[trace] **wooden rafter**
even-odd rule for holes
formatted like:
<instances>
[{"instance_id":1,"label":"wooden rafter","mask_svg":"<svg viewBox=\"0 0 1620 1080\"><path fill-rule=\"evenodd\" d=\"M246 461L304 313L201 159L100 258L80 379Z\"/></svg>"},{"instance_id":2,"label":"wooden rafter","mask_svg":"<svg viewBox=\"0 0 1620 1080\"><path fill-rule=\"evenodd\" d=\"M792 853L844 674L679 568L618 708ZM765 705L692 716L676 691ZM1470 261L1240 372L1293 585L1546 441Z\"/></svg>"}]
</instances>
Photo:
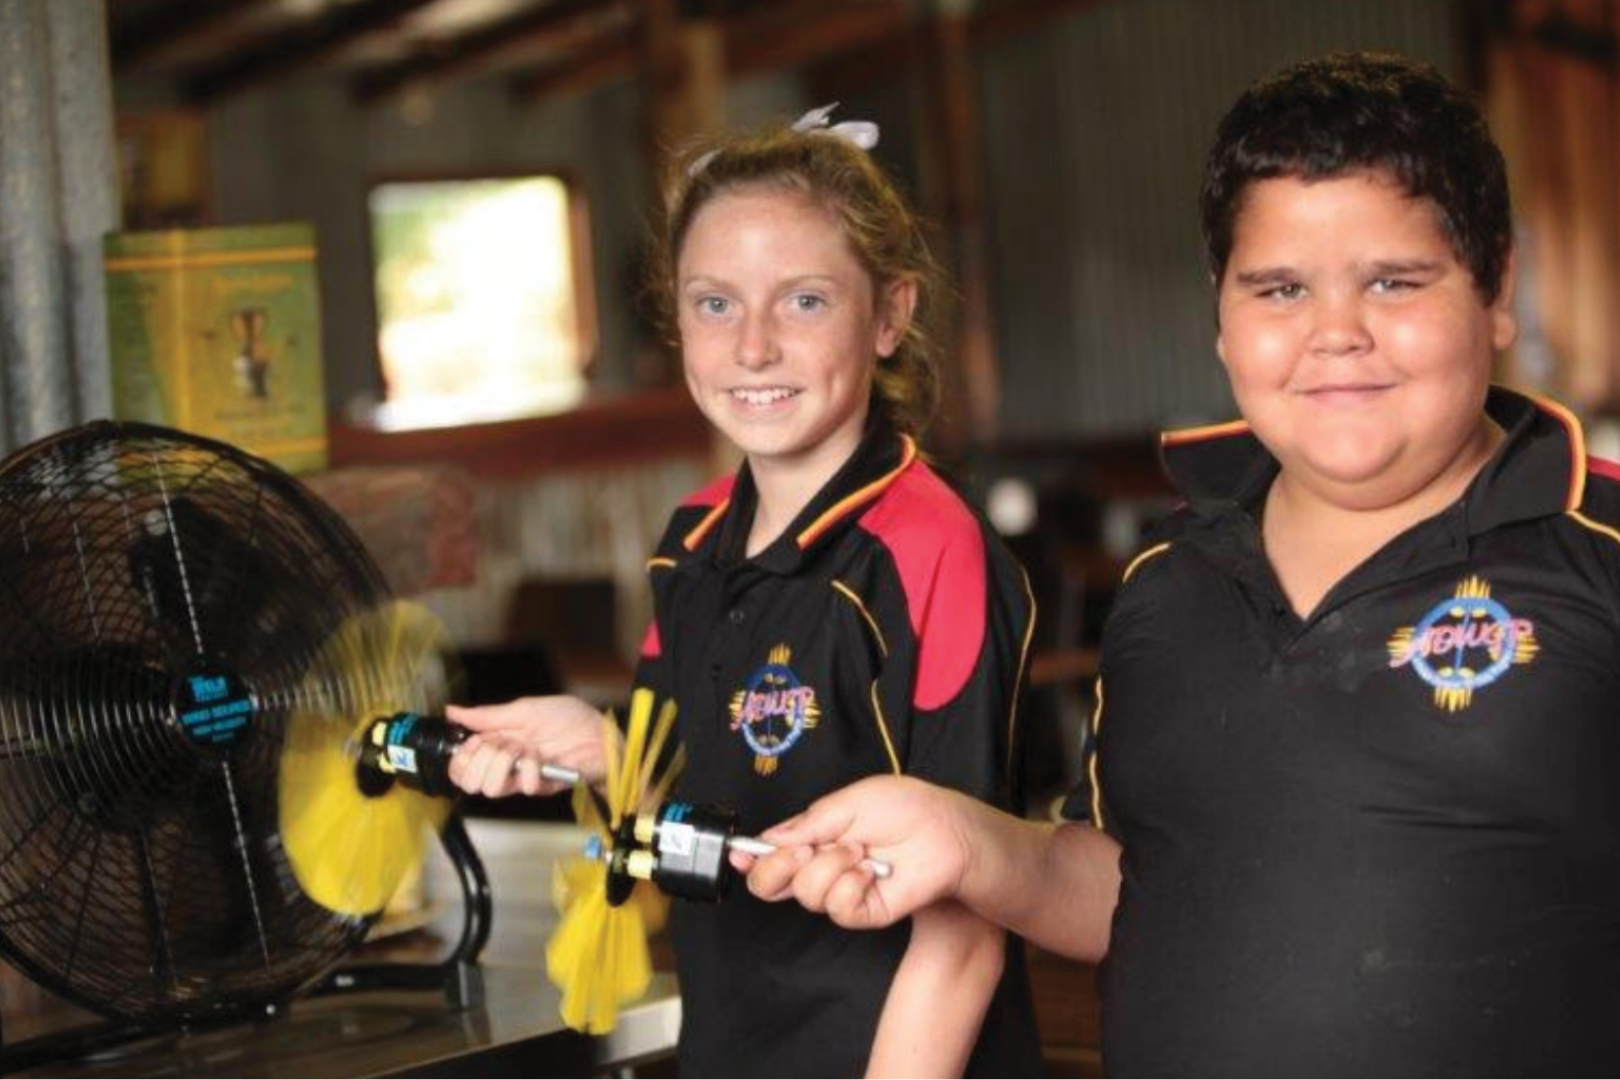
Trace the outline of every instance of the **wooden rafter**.
<instances>
[{"instance_id":1,"label":"wooden rafter","mask_svg":"<svg viewBox=\"0 0 1620 1080\"><path fill-rule=\"evenodd\" d=\"M110 34L109 51L114 70L122 72L140 66L143 62L203 38L234 22L246 12L262 4L262 0L172 0L167 3L149 4L137 14L114 24Z\"/></svg>"},{"instance_id":2,"label":"wooden rafter","mask_svg":"<svg viewBox=\"0 0 1620 1080\"><path fill-rule=\"evenodd\" d=\"M638 4L633 0L552 0L546 4L532 8L424 50L406 60L361 73L353 82L354 95L362 101L372 101L393 96L412 86L496 67L507 57L541 48L579 57L600 52L599 40L633 24Z\"/></svg>"},{"instance_id":3,"label":"wooden rafter","mask_svg":"<svg viewBox=\"0 0 1620 1080\"><path fill-rule=\"evenodd\" d=\"M753 15L731 19L726 24L727 70L736 77L758 72L800 67L904 34L911 20L905 3L894 0L845 0L838 2L796 0L757 9Z\"/></svg>"},{"instance_id":4,"label":"wooden rafter","mask_svg":"<svg viewBox=\"0 0 1620 1080\"><path fill-rule=\"evenodd\" d=\"M388 28L420 9L441 0L370 0L328 9L286 31L266 37L257 44L198 71L184 80L183 91L188 101L203 103L276 79L309 66L365 36Z\"/></svg>"},{"instance_id":5,"label":"wooden rafter","mask_svg":"<svg viewBox=\"0 0 1620 1080\"><path fill-rule=\"evenodd\" d=\"M817 99L827 96L827 88L860 89L888 81L917 61L920 40L914 33L902 31L862 43L856 43L846 51L830 54L810 66L810 81ZM980 4L967 17L968 36L976 48L1014 35L1035 32L1054 19L1073 15L1114 0L1010 0L997 4Z\"/></svg>"},{"instance_id":6,"label":"wooden rafter","mask_svg":"<svg viewBox=\"0 0 1620 1080\"><path fill-rule=\"evenodd\" d=\"M630 77L636 69L638 57L636 25L632 23L601 36L575 49L564 59L528 70L510 80L510 91L515 98L533 101L564 93L580 93Z\"/></svg>"},{"instance_id":7,"label":"wooden rafter","mask_svg":"<svg viewBox=\"0 0 1620 1080\"><path fill-rule=\"evenodd\" d=\"M723 25L726 72L735 78L763 71L803 66L882 41L904 38L909 18L904 0L774 0L770 3L716 4L704 10ZM512 80L514 93L531 100L559 93L573 92L632 75L640 61L635 32L628 29L604 36L567 59L538 67Z\"/></svg>"}]
</instances>

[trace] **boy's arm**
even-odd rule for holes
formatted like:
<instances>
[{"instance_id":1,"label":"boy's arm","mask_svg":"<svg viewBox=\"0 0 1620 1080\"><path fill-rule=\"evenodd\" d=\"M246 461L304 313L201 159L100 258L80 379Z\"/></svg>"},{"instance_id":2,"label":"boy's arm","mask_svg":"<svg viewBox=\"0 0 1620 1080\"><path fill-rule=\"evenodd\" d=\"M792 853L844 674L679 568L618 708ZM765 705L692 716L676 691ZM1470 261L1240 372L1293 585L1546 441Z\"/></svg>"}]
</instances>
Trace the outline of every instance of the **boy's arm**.
<instances>
[{"instance_id":1,"label":"boy's arm","mask_svg":"<svg viewBox=\"0 0 1620 1080\"><path fill-rule=\"evenodd\" d=\"M954 902L947 901L922 909L912 917L910 942L887 995L867 1068L867 1077L960 1077L964 1073L986 1011L998 985L1005 962L1005 933Z\"/></svg>"},{"instance_id":2,"label":"boy's arm","mask_svg":"<svg viewBox=\"0 0 1620 1080\"><path fill-rule=\"evenodd\" d=\"M1098 960L1106 951L1120 885L1119 844L1106 834L1087 825L1033 823L999 811L960 793L902 776L866 779L816 801L806 812L762 835L779 846L775 853L756 861L734 855L736 866L748 873L750 890L765 900L796 899L812 911L824 911L842 926L859 929L887 926L942 898L954 898L990 922L1020 934L1050 951L1084 960ZM867 855L889 862L894 872L879 880L860 861Z\"/></svg>"}]
</instances>

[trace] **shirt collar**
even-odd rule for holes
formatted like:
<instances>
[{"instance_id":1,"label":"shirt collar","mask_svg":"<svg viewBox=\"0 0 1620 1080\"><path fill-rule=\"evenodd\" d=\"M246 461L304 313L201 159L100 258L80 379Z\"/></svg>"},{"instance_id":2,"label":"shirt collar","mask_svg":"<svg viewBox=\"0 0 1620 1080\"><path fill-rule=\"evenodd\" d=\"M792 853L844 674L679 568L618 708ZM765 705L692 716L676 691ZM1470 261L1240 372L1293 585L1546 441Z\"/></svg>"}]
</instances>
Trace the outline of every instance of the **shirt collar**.
<instances>
[{"instance_id":1,"label":"shirt collar","mask_svg":"<svg viewBox=\"0 0 1620 1080\"><path fill-rule=\"evenodd\" d=\"M1471 485L1463 500L1469 534L1477 533L1511 522L1558 514L1581 505L1587 468L1584 438L1578 420L1560 403L1493 386L1487 397L1486 412L1505 432L1504 440ZM1167 473L1194 512L1207 516L1230 511L1234 504L1250 510L1257 506L1280 467L1243 420L1229 423L1169 432L1161 436L1161 452Z\"/></svg>"},{"instance_id":2,"label":"shirt collar","mask_svg":"<svg viewBox=\"0 0 1620 1080\"><path fill-rule=\"evenodd\" d=\"M857 518L862 510L876 500L918 459L917 446L910 436L897 434L884 420L874 417L852 456L810 501L778 539L751 560L758 567L776 573L793 573L808 555L834 540ZM757 490L746 460L738 472L731 496L713 532L712 557L724 566L742 562L747 537L757 503ZM697 549L704 538L700 536L688 546Z\"/></svg>"}]
</instances>

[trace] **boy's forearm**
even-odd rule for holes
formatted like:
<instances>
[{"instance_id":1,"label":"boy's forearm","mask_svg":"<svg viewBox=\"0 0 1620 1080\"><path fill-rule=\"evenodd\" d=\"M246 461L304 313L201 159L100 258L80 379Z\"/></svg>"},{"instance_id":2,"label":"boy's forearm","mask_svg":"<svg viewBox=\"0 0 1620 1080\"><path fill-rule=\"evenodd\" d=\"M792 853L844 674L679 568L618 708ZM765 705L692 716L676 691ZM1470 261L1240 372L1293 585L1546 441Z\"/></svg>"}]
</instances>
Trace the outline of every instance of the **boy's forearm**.
<instances>
[{"instance_id":1,"label":"boy's forearm","mask_svg":"<svg viewBox=\"0 0 1620 1080\"><path fill-rule=\"evenodd\" d=\"M1001 978L1005 960L1005 934L957 903L943 902L913 915L910 942L887 995L867 1069L868 1077L960 1077L965 1070L990 1001Z\"/></svg>"},{"instance_id":2,"label":"boy's forearm","mask_svg":"<svg viewBox=\"0 0 1620 1080\"><path fill-rule=\"evenodd\" d=\"M958 893L959 899L984 919L1004 927L1053 952L1087 961L1098 961L1107 951L1112 918L1120 887L1119 843L1088 825L1033 823L981 804L965 801L962 825L968 858Z\"/></svg>"}]
</instances>

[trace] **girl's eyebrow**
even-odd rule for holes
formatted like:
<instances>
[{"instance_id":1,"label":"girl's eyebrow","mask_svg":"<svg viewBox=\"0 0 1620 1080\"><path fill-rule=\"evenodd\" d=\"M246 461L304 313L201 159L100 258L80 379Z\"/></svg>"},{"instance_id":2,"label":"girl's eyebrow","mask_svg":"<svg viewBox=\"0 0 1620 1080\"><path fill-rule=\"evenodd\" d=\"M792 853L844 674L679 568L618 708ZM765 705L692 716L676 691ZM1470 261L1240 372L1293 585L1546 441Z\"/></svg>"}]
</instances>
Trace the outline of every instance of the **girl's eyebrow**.
<instances>
[{"instance_id":1,"label":"girl's eyebrow","mask_svg":"<svg viewBox=\"0 0 1620 1080\"><path fill-rule=\"evenodd\" d=\"M785 278L775 284L778 289L791 289L811 285L827 287L836 287L839 283L837 278L827 275L810 273ZM683 292L695 287L706 288L731 286L731 282L724 278L709 274L697 274L680 282L679 287Z\"/></svg>"}]
</instances>

